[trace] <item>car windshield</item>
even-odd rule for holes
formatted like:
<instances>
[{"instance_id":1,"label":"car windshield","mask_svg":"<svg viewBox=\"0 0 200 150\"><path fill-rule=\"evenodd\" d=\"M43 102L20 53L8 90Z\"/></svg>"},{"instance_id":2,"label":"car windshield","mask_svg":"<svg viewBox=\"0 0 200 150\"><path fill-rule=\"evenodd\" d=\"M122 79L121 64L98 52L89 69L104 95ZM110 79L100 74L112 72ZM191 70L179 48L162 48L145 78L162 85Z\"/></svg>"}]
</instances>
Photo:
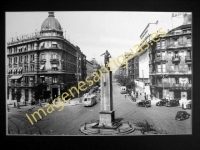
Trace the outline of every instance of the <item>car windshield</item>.
<instances>
[{"instance_id":1,"label":"car windshield","mask_svg":"<svg viewBox=\"0 0 200 150\"><path fill-rule=\"evenodd\" d=\"M177 112L178 115L180 115L186 112Z\"/></svg>"}]
</instances>

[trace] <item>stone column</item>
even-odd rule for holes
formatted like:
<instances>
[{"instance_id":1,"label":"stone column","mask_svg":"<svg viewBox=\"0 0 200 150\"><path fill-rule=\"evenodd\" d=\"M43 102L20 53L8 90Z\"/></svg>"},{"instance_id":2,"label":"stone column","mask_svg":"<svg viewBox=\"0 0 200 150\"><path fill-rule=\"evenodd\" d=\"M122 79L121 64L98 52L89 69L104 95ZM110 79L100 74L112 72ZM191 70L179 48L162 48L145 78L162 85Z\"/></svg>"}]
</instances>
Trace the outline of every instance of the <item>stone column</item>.
<instances>
[{"instance_id":1,"label":"stone column","mask_svg":"<svg viewBox=\"0 0 200 150\"><path fill-rule=\"evenodd\" d=\"M113 96L112 79L112 73L110 70L108 74L106 71L102 71L103 73L103 75L101 77L101 98L100 115L100 120L99 125L104 125L110 127L112 127L112 124L114 120L114 116L113 103Z\"/></svg>"}]
</instances>

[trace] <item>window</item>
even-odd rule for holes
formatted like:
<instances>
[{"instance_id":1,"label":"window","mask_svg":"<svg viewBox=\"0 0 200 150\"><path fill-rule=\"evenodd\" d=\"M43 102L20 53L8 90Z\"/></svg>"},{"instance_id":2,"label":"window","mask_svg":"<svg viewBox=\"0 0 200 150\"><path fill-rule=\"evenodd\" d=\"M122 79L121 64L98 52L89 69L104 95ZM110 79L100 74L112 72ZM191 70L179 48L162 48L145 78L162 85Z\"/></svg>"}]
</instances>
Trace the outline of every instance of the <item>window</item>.
<instances>
[{"instance_id":1,"label":"window","mask_svg":"<svg viewBox=\"0 0 200 150\"><path fill-rule=\"evenodd\" d=\"M58 81L57 77L53 77L52 79L53 83L57 83L57 79Z\"/></svg>"},{"instance_id":2,"label":"window","mask_svg":"<svg viewBox=\"0 0 200 150\"><path fill-rule=\"evenodd\" d=\"M190 58L191 58L191 50L188 50L187 53L187 57Z\"/></svg>"},{"instance_id":3,"label":"window","mask_svg":"<svg viewBox=\"0 0 200 150\"><path fill-rule=\"evenodd\" d=\"M189 85L190 84L192 84L191 78L188 78Z\"/></svg>"},{"instance_id":4,"label":"window","mask_svg":"<svg viewBox=\"0 0 200 150\"><path fill-rule=\"evenodd\" d=\"M28 83L28 76L25 76L24 78L24 82L27 83Z\"/></svg>"},{"instance_id":5,"label":"window","mask_svg":"<svg viewBox=\"0 0 200 150\"><path fill-rule=\"evenodd\" d=\"M57 54L53 54L52 57L53 59L57 59Z\"/></svg>"},{"instance_id":6,"label":"window","mask_svg":"<svg viewBox=\"0 0 200 150\"><path fill-rule=\"evenodd\" d=\"M19 61L21 64L23 57L23 56L19 56Z\"/></svg>"},{"instance_id":7,"label":"window","mask_svg":"<svg viewBox=\"0 0 200 150\"><path fill-rule=\"evenodd\" d=\"M191 37L187 37L187 43L190 44L191 42Z\"/></svg>"},{"instance_id":8,"label":"window","mask_svg":"<svg viewBox=\"0 0 200 150\"><path fill-rule=\"evenodd\" d=\"M179 56L184 57L185 55L184 51L181 51L179 54Z\"/></svg>"},{"instance_id":9,"label":"window","mask_svg":"<svg viewBox=\"0 0 200 150\"><path fill-rule=\"evenodd\" d=\"M161 65L157 65L157 71L160 72L161 72Z\"/></svg>"},{"instance_id":10,"label":"window","mask_svg":"<svg viewBox=\"0 0 200 150\"><path fill-rule=\"evenodd\" d=\"M30 55L31 57L31 61L34 61L34 55Z\"/></svg>"},{"instance_id":11,"label":"window","mask_svg":"<svg viewBox=\"0 0 200 150\"><path fill-rule=\"evenodd\" d=\"M175 67L175 71L178 71L178 65L176 63Z\"/></svg>"},{"instance_id":12,"label":"window","mask_svg":"<svg viewBox=\"0 0 200 150\"><path fill-rule=\"evenodd\" d=\"M165 47L165 41L163 41L165 40L161 41L161 46L163 50Z\"/></svg>"},{"instance_id":13,"label":"window","mask_svg":"<svg viewBox=\"0 0 200 150\"><path fill-rule=\"evenodd\" d=\"M34 65L31 65L31 71L34 71Z\"/></svg>"},{"instance_id":14,"label":"window","mask_svg":"<svg viewBox=\"0 0 200 150\"><path fill-rule=\"evenodd\" d=\"M57 43L56 42L52 42L52 46L53 48L57 48Z\"/></svg>"},{"instance_id":15,"label":"window","mask_svg":"<svg viewBox=\"0 0 200 150\"><path fill-rule=\"evenodd\" d=\"M191 71L192 67L191 69L191 64L188 64L188 70Z\"/></svg>"},{"instance_id":16,"label":"window","mask_svg":"<svg viewBox=\"0 0 200 150\"><path fill-rule=\"evenodd\" d=\"M14 62L16 65L17 61L17 57L14 57Z\"/></svg>"},{"instance_id":17,"label":"window","mask_svg":"<svg viewBox=\"0 0 200 150\"><path fill-rule=\"evenodd\" d=\"M173 57L173 53L172 52L168 52L168 55L171 59Z\"/></svg>"},{"instance_id":18,"label":"window","mask_svg":"<svg viewBox=\"0 0 200 150\"><path fill-rule=\"evenodd\" d=\"M162 58L164 61L165 55L165 51L162 51Z\"/></svg>"},{"instance_id":19,"label":"window","mask_svg":"<svg viewBox=\"0 0 200 150\"><path fill-rule=\"evenodd\" d=\"M161 57L161 55L159 51L157 54L157 57Z\"/></svg>"},{"instance_id":20,"label":"window","mask_svg":"<svg viewBox=\"0 0 200 150\"><path fill-rule=\"evenodd\" d=\"M45 59L45 55L43 53L41 56L41 59Z\"/></svg>"},{"instance_id":21,"label":"window","mask_svg":"<svg viewBox=\"0 0 200 150\"><path fill-rule=\"evenodd\" d=\"M178 58L178 51L175 51L175 58Z\"/></svg>"},{"instance_id":22,"label":"window","mask_svg":"<svg viewBox=\"0 0 200 150\"><path fill-rule=\"evenodd\" d=\"M157 49L160 49L160 42L157 42Z\"/></svg>"},{"instance_id":23,"label":"window","mask_svg":"<svg viewBox=\"0 0 200 150\"><path fill-rule=\"evenodd\" d=\"M9 58L9 64L12 64L12 58Z\"/></svg>"},{"instance_id":24,"label":"window","mask_svg":"<svg viewBox=\"0 0 200 150\"><path fill-rule=\"evenodd\" d=\"M175 78L175 83L178 84L179 84L179 78Z\"/></svg>"},{"instance_id":25,"label":"window","mask_svg":"<svg viewBox=\"0 0 200 150\"><path fill-rule=\"evenodd\" d=\"M28 66L26 66L28 65L24 66L24 71L27 72L28 72Z\"/></svg>"},{"instance_id":26,"label":"window","mask_svg":"<svg viewBox=\"0 0 200 150\"><path fill-rule=\"evenodd\" d=\"M166 71L166 64L162 64L162 72L165 73Z\"/></svg>"},{"instance_id":27,"label":"window","mask_svg":"<svg viewBox=\"0 0 200 150\"><path fill-rule=\"evenodd\" d=\"M24 58L24 62L28 62L28 56L27 54Z\"/></svg>"}]
</instances>

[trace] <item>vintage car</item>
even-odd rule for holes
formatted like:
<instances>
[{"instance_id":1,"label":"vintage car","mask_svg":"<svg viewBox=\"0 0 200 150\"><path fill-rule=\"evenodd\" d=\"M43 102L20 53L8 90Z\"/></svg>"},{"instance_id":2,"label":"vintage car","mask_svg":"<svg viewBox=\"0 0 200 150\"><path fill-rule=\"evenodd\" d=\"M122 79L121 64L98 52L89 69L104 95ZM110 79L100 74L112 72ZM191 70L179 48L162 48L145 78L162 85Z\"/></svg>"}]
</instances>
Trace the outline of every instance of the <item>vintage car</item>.
<instances>
[{"instance_id":1,"label":"vintage car","mask_svg":"<svg viewBox=\"0 0 200 150\"><path fill-rule=\"evenodd\" d=\"M176 115L175 120L182 120L186 119L190 117L190 113L189 115L186 111L178 111Z\"/></svg>"},{"instance_id":2,"label":"vintage car","mask_svg":"<svg viewBox=\"0 0 200 150\"><path fill-rule=\"evenodd\" d=\"M156 106L166 106L166 103L169 101L166 99L162 99L156 103Z\"/></svg>"},{"instance_id":3,"label":"vintage car","mask_svg":"<svg viewBox=\"0 0 200 150\"><path fill-rule=\"evenodd\" d=\"M170 100L166 103L166 107L177 106L179 106L179 101L177 100Z\"/></svg>"},{"instance_id":4,"label":"vintage car","mask_svg":"<svg viewBox=\"0 0 200 150\"><path fill-rule=\"evenodd\" d=\"M149 100L141 100L137 101L136 105L138 106L147 107L151 107L151 101Z\"/></svg>"},{"instance_id":5,"label":"vintage car","mask_svg":"<svg viewBox=\"0 0 200 150\"><path fill-rule=\"evenodd\" d=\"M122 85L120 93L122 94L126 94L127 92L126 88L127 87L123 86Z\"/></svg>"}]
</instances>

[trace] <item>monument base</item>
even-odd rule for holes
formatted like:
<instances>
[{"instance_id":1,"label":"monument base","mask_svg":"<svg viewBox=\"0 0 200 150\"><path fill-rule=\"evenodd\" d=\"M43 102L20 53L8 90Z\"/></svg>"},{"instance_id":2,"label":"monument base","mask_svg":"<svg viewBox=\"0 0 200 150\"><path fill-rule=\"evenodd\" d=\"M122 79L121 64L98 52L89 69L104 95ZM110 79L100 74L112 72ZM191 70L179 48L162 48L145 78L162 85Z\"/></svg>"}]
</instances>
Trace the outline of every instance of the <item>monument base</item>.
<instances>
[{"instance_id":1,"label":"monument base","mask_svg":"<svg viewBox=\"0 0 200 150\"><path fill-rule=\"evenodd\" d=\"M114 119L115 117L114 112L116 111L100 111L100 117L99 124L100 126L111 127L113 126Z\"/></svg>"}]
</instances>

